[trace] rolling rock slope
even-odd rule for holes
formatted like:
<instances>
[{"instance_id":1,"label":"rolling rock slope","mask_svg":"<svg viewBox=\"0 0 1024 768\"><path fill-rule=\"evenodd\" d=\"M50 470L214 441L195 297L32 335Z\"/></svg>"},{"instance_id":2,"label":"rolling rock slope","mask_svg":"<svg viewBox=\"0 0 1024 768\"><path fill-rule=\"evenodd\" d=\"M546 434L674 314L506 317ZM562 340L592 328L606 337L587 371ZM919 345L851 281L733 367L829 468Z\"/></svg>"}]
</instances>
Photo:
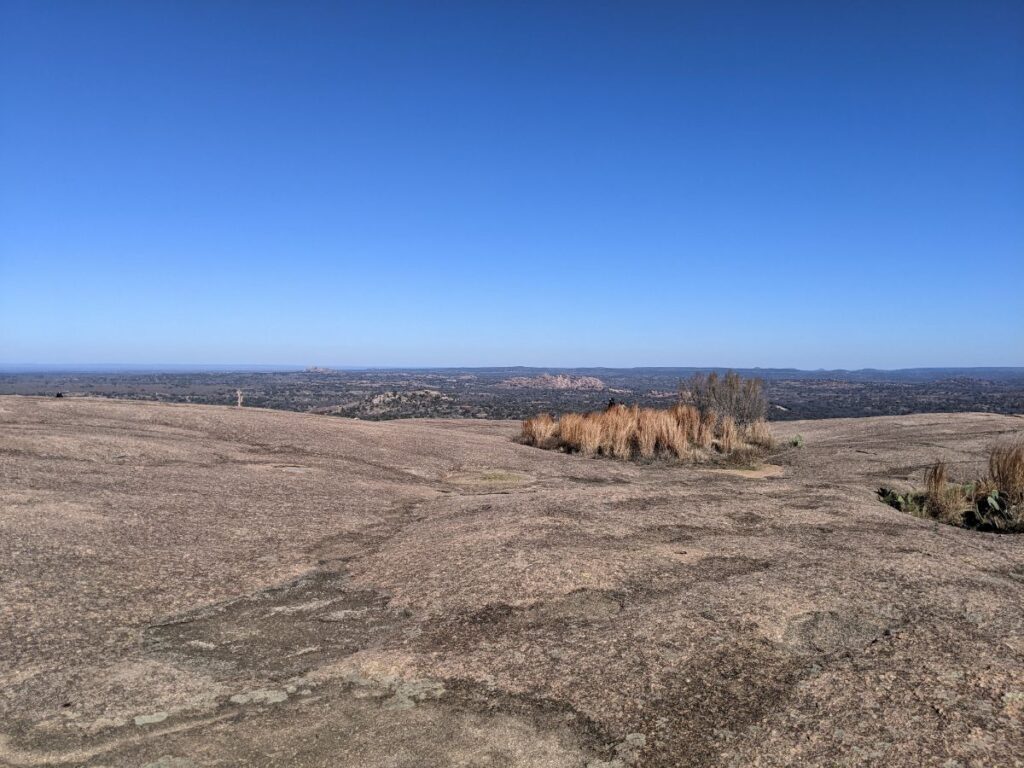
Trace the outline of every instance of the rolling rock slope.
<instances>
[{"instance_id":1,"label":"rolling rock slope","mask_svg":"<svg viewBox=\"0 0 1024 768\"><path fill-rule=\"evenodd\" d=\"M805 445L781 450L768 477L671 465L630 465L536 450L512 442L518 425L507 422L445 421L361 422L322 416L223 407L0 397L0 764L12 766L343 766L376 767L487 766L625 768L632 766L1024 766L1024 538L963 531L903 515L876 500L877 486L918 483L925 464L943 457L962 475L977 471L990 443L1022 434L1021 418L975 414L800 422L775 425L779 438L802 433Z\"/></svg>"}]
</instances>

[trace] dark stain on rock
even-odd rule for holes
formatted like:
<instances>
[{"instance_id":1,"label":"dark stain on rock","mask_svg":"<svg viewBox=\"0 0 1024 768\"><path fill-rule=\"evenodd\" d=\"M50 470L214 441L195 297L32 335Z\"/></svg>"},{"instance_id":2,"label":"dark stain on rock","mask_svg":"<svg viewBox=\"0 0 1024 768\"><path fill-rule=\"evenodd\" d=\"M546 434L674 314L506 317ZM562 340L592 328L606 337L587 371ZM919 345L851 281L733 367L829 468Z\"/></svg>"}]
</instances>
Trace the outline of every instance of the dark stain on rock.
<instances>
[{"instance_id":1,"label":"dark stain on rock","mask_svg":"<svg viewBox=\"0 0 1024 768\"><path fill-rule=\"evenodd\" d=\"M785 631L783 639L784 643L798 653L822 654L827 655L848 651L860 651L890 631L887 621L880 617L870 617L834 611L812 611L801 615L790 621Z\"/></svg>"},{"instance_id":2,"label":"dark stain on rock","mask_svg":"<svg viewBox=\"0 0 1024 768\"><path fill-rule=\"evenodd\" d=\"M784 649L764 639L745 637L738 641L711 647L690 658L684 667L659 679L660 695L641 704L633 715L631 729L648 735L638 763L649 768L661 768L726 764L722 757L732 742L739 742L750 728L778 709L791 695L801 676L799 662Z\"/></svg>"},{"instance_id":3,"label":"dark stain on rock","mask_svg":"<svg viewBox=\"0 0 1024 768\"><path fill-rule=\"evenodd\" d=\"M380 591L353 587L344 573L317 572L284 585L186 613L152 625L146 630L144 643L149 652L286 675L300 674L326 661L343 657L366 648L383 647L401 640L403 631L411 626L409 613L389 607L390 598Z\"/></svg>"}]
</instances>

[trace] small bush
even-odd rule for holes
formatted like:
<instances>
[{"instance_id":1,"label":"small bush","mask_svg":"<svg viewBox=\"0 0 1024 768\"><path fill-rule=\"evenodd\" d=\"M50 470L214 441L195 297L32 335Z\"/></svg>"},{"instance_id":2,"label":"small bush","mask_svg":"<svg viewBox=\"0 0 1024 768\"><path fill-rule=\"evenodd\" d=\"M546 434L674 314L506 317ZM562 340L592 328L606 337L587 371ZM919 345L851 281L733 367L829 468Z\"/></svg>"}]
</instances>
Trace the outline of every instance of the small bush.
<instances>
[{"instance_id":1,"label":"small bush","mask_svg":"<svg viewBox=\"0 0 1024 768\"><path fill-rule=\"evenodd\" d=\"M997 446L990 450L988 476L968 483L950 481L948 466L940 460L927 469L925 475L925 490L902 493L886 488L879 489L878 494L881 500L902 511L948 524L983 531L1005 533L1024 533L1024 442L1009 446Z\"/></svg>"},{"instance_id":2,"label":"small bush","mask_svg":"<svg viewBox=\"0 0 1024 768\"><path fill-rule=\"evenodd\" d=\"M802 435L798 434L789 440L789 445L794 448L801 448L804 444L804 440Z\"/></svg>"},{"instance_id":3,"label":"small bush","mask_svg":"<svg viewBox=\"0 0 1024 768\"><path fill-rule=\"evenodd\" d=\"M878 490L878 494L881 500L900 511L908 513L918 517L926 517L925 506L927 498L925 494L917 492L900 493L894 490L883 487Z\"/></svg>"},{"instance_id":4,"label":"small bush","mask_svg":"<svg viewBox=\"0 0 1024 768\"><path fill-rule=\"evenodd\" d=\"M681 400L689 400L702 414L713 412L723 417L731 417L737 425L746 425L766 418L767 402L763 393L763 381L759 379L744 379L734 372L730 371L722 378L715 372L706 375L700 373L696 374L680 387Z\"/></svg>"}]
</instances>

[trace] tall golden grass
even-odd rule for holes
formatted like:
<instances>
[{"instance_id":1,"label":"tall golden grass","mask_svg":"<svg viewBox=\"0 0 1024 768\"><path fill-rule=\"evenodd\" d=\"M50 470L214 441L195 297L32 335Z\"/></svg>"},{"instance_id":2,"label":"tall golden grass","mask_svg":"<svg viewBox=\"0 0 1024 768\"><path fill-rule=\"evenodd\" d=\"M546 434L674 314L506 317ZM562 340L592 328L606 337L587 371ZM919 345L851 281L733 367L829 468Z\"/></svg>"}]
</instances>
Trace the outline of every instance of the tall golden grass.
<instances>
[{"instance_id":1,"label":"tall golden grass","mask_svg":"<svg viewBox=\"0 0 1024 768\"><path fill-rule=\"evenodd\" d=\"M679 404L665 410L618 404L603 411L582 414L573 412L561 415L557 420L545 413L523 422L520 441L526 444L549 449L560 449L589 456L601 455L621 459L687 458L712 449L725 455L739 449L771 447L771 433L763 421L740 428L731 416L718 417L714 412L700 413L693 405Z\"/></svg>"},{"instance_id":2,"label":"tall golden grass","mask_svg":"<svg viewBox=\"0 0 1024 768\"><path fill-rule=\"evenodd\" d=\"M989 460L989 479L994 486L1007 494L1013 503L1019 504L1024 503L1024 440L1014 444L997 446L991 449Z\"/></svg>"},{"instance_id":3,"label":"tall golden grass","mask_svg":"<svg viewBox=\"0 0 1024 768\"><path fill-rule=\"evenodd\" d=\"M926 469L924 490L901 494L890 489L880 489L879 494L885 501L902 510L916 514L920 513L945 523L986 531L1006 533L1024 533L1024 441L1008 445L998 445L990 448L988 474L980 478L966 482L952 480L947 464L941 460Z\"/></svg>"},{"instance_id":4,"label":"tall golden grass","mask_svg":"<svg viewBox=\"0 0 1024 768\"><path fill-rule=\"evenodd\" d=\"M948 468L944 461L939 461L927 469L925 475L925 483L928 511L932 516L941 521L953 525L958 525L962 524L964 514L970 506L971 501L964 486L950 483Z\"/></svg>"},{"instance_id":5,"label":"tall golden grass","mask_svg":"<svg viewBox=\"0 0 1024 768\"><path fill-rule=\"evenodd\" d=\"M759 419L744 426L742 430L743 438L747 443L767 449L774 448L774 440L767 422L763 419Z\"/></svg>"},{"instance_id":6,"label":"tall golden grass","mask_svg":"<svg viewBox=\"0 0 1024 768\"><path fill-rule=\"evenodd\" d=\"M718 444L720 453L732 453L736 447L739 439L738 430L735 420L732 416L726 415L720 419L718 433Z\"/></svg>"},{"instance_id":7,"label":"tall golden grass","mask_svg":"<svg viewBox=\"0 0 1024 768\"><path fill-rule=\"evenodd\" d=\"M555 440L558 430L558 424L550 414L544 413L523 422L522 435L524 442L543 448L550 448L555 447Z\"/></svg>"}]
</instances>

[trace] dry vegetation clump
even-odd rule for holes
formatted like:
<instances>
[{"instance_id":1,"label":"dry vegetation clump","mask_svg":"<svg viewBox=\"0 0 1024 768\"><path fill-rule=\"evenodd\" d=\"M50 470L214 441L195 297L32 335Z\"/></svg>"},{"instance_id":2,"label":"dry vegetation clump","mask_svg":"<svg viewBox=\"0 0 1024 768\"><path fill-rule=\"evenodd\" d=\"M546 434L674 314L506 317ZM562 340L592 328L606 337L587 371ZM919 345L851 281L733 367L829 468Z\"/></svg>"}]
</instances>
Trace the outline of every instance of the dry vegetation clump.
<instances>
[{"instance_id":1,"label":"dry vegetation clump","mask_svg":"<svg viewBox=\"0 0 1024 768\"><path fill-rule=\"evenodd\" d=\"M1024 441L1011 445L994 446L990 451L988 476L969 482L955 482L950 479L948 466L940 460L926 470L924 490L901 493L884 487L878 490L880 498L891 506L914 515L936 520L948 524L983 531L1005 533L1024 533Z\"/></svg>"},{"instance_id":2,"label":"dry vegetation clump","mask_svg":"<svg viewBox=\"0 0 1024 768\"><path fill-rule=\"evenodd\" d=\"M544 413L523 422L522 433L523 442L545 448L555 447L555 437L558 430L558 424L550 414Z\"/></svg>"},{"instance_id":3,"label":"dry vegetation clump","mask_svg":"<svg viewBox=\"0 0 1024 768\"><path fill-rule=\"evenodd\" d=\"M1007 494L1011 501L1016 504L1024 503L1024 441L1011 445L996 446L990 453L989 462L989 477L994 486Z\"/></svg>"},{"instance_id":4,"label":"dry vegetation clump","mask_svg":"<svg viewBox=\"0 0 1024 768\"><path fill-rule=\"evenodd\" d=\"M774 447L774 439L768 426L767 422L763 419L758 420L744 426L743 429L743 437L746 442L769 450Z\"/></svg>"},{"instance_id":5,"label":"dry vegetation clump","mask_svg":"<svg viewBox=\"0 0 1024 768\"><path fill-rule=\"evenodd\" d=\"M940 460L926 470L925 477L926 509L931 516L945 523L953 525L962 525L964 513L968 506L970 501L966 487L959 484L950 484L948 474L948 468L945 462Z\"/></svg>"},{"instance_id":6,"label":"dry vegetation clump","mask_svg":"<svg viewBox=\"0 0 1024 768\"><path fill-rule=\"evenodd\" d=\"M715 434L715 430L718 423L718 414L712 411L708 411L700 414L695 443L701 448L706 449L711 447Z\"/></svg>"},{"instance_id":7,"label":"dry vegetation clump","mask_svg":"<svg viewBox=\"0 0 1024 768\"><path fill-rule=\"evenodd\" d=\"M696 374L680 387L681 402L691 402L702 413L712 412L731 417L738 424L744 425L765 419L767 402L763 392L763 381L759 379L744 379L732 370L722 376L715 372L708 374Z\"/></svg>"},{"instance_id":8,"label":"dry vegetation clump","mask_svg":"<svg viewBox=\"0 0 1024 768\"><path fill-rule=\"evenodd\" d=\"M678 403L671 407L668 412L674 417L686 440L691 443L699 444L699 439L701 419L701 414L694 406L683 403Z\"/></svg>"},{"instance_id":9,"label":"dry vegetation clump","mask_svg":"<svg viewBox=\"0 0 1024 768\"><path fill-rule=\"evenodd\" d=\"M691 402L681 401L667 410L612 404L604 411L588 413L565 413L556 420L546 413L524 421L519 439L524 444L593 456L599 455L621 459L690 458L726 456L742 450L745 463L751 463L774 445L770 431L763 417L764 410L760 382L749 384L734 374L728 374L719 385L717 377L707 377L711 384L704 387L715 394ZM760 407L752 401L762 399Z\"/></svg>"},{"instance_id":10,"label":"dry vegetation clump","mask_svg":"<svg viewBox=\"0 0 1024 768\"><path fill-rule=\"evenodd\" d=\"M720 418L718 436L718 446L721 453L729 454L736 448L738 437L738 429L735 420L732 416L726 415Z\"/></svg>"}]
</instances>

